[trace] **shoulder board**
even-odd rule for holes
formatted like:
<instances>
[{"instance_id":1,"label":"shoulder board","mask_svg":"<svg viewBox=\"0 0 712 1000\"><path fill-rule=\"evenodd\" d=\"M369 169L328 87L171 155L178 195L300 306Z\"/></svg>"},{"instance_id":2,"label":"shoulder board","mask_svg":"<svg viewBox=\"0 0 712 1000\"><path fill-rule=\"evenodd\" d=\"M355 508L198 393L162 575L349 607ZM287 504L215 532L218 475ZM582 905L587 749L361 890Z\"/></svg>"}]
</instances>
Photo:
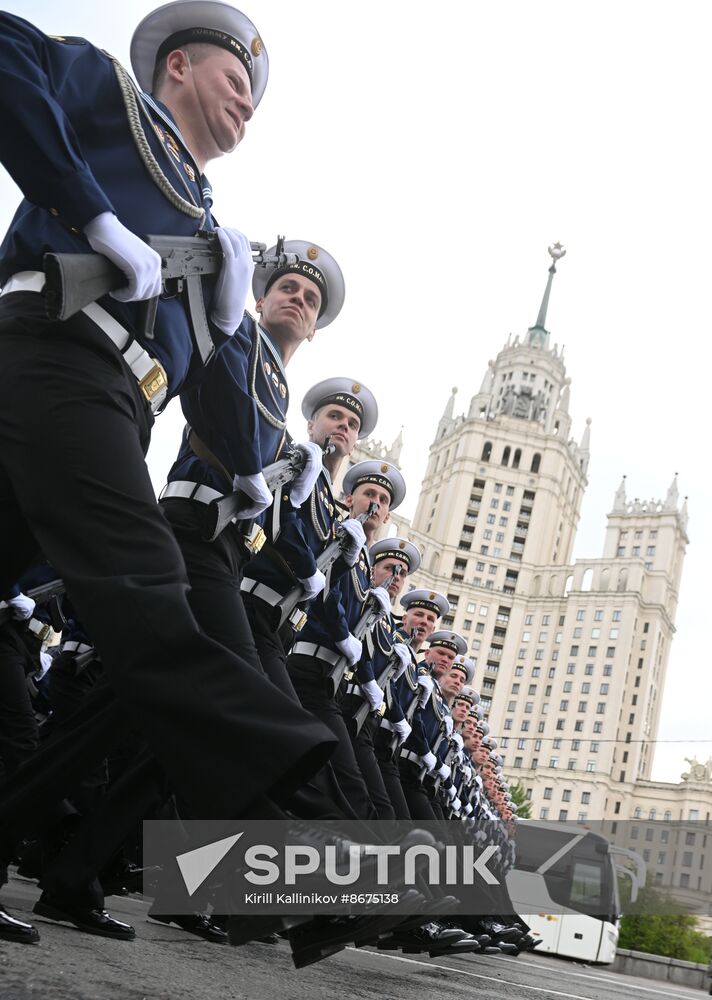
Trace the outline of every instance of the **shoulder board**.
<instances>
[{"instance_id":1,"label":"shoulder board","mask_svg":"<svg viewBox=\"0 0 712 1000\"><path fill-rule=\"evenodd\" d=\"M86 39L76 36L70 36L48 35L51 40L65 44L72 45L85 45L89 44Z\"/></svg>"}]
</instances>

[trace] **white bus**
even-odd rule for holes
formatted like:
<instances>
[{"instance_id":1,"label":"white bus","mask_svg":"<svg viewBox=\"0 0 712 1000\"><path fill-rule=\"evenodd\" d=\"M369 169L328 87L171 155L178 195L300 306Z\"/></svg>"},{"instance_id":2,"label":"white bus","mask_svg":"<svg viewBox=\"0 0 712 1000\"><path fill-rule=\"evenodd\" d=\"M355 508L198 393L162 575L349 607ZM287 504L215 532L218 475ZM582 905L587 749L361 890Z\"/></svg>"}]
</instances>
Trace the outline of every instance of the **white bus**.
<instances>
[{"instance_id":1,"label":"white bus","mask_svg":"<svg viewBox=\"0 0 712 1000\"><path fill-rule=\"evenodd\" d=\"M507 875L507 886L516 911L530 925L533 935L542 941L537 950L593 963L608 964L615 959L619 931L620 905L617 884L617 873L628 875L632 880L631 900L635 900L639 887L645 884L645 864L640 856L610 844L606 838L581 825L525 821L517 824L517 865ZM623 866L623 861L633 864L633 869Z\"/></svg>"}]
</instances>

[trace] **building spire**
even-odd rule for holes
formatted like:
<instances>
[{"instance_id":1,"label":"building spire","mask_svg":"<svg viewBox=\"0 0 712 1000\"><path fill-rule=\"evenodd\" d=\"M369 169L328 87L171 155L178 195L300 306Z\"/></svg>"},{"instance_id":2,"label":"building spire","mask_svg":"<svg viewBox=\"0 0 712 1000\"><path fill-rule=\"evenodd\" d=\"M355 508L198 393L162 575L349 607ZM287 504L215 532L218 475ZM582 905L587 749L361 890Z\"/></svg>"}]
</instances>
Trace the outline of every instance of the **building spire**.
<instances>
[{"instance_id":1,"label":"building spire","mask_svg":"<svg viewBox=\"0 0 712 1000\"><path fill-rule=\"evenodd\" d=\"M624 475L614 498L613 513L625 513L626 509L626 476Z\"/></svg>"},{"instance_id":2,"label":"building spire","mask_svg":"<svg viewBox=\"0 0 712 1000\"><path fill-rule=\"evenodd\" d=\"M455 397L458 391L457 387L453 387L451 391L451 395L449 398L444 411L442 419L452 419L454 414L454 405Z\"/></svg>"},{"instance_id":3,"label":"building spire","mask_svg":"<svg viewBox=\"0 0 712 1000\"><path fill-rule=\"evenodd\" d=\"M528 343L535 346L538 342L542 346L546 347L549 335L545 325L550 294L553 281L553 277L556 272L556 262L562 258L567 252L559 241L547 249L552 259L552 264L548 272L549 276L535 325L528 330Z\"/></svg>"}]
</instances>

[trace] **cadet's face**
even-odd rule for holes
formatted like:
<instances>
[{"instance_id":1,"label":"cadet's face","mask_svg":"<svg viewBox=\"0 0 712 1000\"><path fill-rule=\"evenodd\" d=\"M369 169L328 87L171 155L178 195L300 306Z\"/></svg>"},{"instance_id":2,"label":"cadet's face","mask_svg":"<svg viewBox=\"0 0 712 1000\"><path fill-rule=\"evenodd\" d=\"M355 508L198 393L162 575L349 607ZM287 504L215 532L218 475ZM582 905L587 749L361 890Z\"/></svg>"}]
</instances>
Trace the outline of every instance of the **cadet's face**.
<instances>
[{"instance_id":1,"label":"cadet's face","mask_svg":"<svg viewBox=\"0 0 712 1000\"><path fill-rule=\"evenodd\" d=\"M456 701L452 708L452 717L454 722L459 724L464 722L470 707L469 703L464 701Z\"/></svg>"},{"instance_id":2,"label":"cadet's face","mask_svg":"<svg viewBox=\"0 0 712 1000\"><path fill-rule=\"evenodd\" d=\"M474 722L472 718L467 714L463 720L461 730L463 738L470 737L474 731ZM470 705L468 706L467 711L469 712Z\"/></svg>"},{"instance_id":3,"label":"cadet's face","mask_svg":"<svg viewBox=\"0 0 712 1000\"><path fill-rule=\"evenodd\" d=\"M442 691L445 696L450 696L458 694L464 685L465 679L463 673L459 670L451 670L444 675L440 680Z\"/></svg>"},{"instance_id":4,"label":"cadet's face","mask_svg":"<svg viewBox=\"0 0 712 1000\"><path fill-rule=\"evenodd\" d=\"M308 422L308 433L311 440L323 445L328 436L335 449L335 456L340 457L345 457L351 454L357 440L360 427L360 418L350 410L338 405L334 404L320 408L312 420Z\"/></svg>"},{"instance_id":5,"label":"cadet's face","mask_svg":"<svg viewBox=\"0 0 712 1000\"><path fill-rule=\"evenodd\" d=\"M432 633L435 629L437 622L437 616L435 612L424 608L413 608L406 611L403 616L403 626L408 633L413 629L417 629L417 637L420 642L425 641Z\"/></svg>"},{"instance_id":6,"label":"cadet's face","mask_svg":"<svg viewBox=\"0 0 712 1000\"><path fill-rule=\"evenodd\" d=\"M302 275L292 274L285 274L275 281L265 296L259 299L256 304L256 310L261 316L261 322L267 331L286 337L291 341L299 343L306 339L311 340L314 334L321 304L321 292L314 282Z\"/></svg>"},{"instance_id":7,"label":"cadet's face","mask_svg":"<svg viewBox=\"0 0 712 1000\"><path fill-rule=\"evenodd\" d=\"M392 602L394 602L404 587L408 568L402 561L394 558L390 558L378 561L372 569L373 586L380 586L393 574L394 570L400 571L400 575L396 579L392 581L388 588L388 592Z\"/></svg>"},{"instance_id":8,"label":"cadet's face","mask_svg":"<svg viewBox=\"0 0 712 1000\"><path fill-rule=\"evenodd\" d=\"M455 658L456 654L454 650L440 646L436 646L429 649L425 654L424 658L429 663L436 678L442 677L449 669Z\"/></svg>"},{"instance_id":9,"label":"cadet's face","mask_svg":"<svg viewBox=\"0 0 712 1000\"><path fill-rule=\"evenodd\" d=\"M354 517L366 512L370 504L375 502L378 506L378 511L367 520L366 524L384 524L389 518L389 511L391 499L390 493L383 487L377 484L365 483L356 487L352 495L345 498L345 502L350 509Z\"/></svg>"},{"instance_id":10,"label":"cadet's face","mask_svg":"<svg viewBox=\"0 0 712 1000\"><path fill-rule=\"evenodd\" d=\"M214 45L210 53L190 67L193 92L191 106L191 123L195 129L202 127L202 133L207 146L212 145L212 157L231 152L244 137L246 124L252 116L253 112L250 81L246 69L235 55Z\"/></svg>"}]
</instances>

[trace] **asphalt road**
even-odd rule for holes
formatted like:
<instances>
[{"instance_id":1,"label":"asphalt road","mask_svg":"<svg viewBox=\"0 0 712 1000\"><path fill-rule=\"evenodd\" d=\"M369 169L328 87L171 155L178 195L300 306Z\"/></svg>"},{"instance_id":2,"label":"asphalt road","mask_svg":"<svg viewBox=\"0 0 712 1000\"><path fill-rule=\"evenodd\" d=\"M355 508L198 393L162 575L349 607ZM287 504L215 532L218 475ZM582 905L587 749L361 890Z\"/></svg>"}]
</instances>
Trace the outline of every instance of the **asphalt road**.
<instances>
[{"instance_id":1,"label":"asphalt road","mask_svg":"<svg viewBox=\"0 0 712 1000\"><path fill-rule=\"evenodd\" d=\"M474 995L489 1000L702 1000L704 992L620 975L601 967L596 968L536 954L512 959L494 956L442 959L378 952L372 949L348 949L314 966L298 971L293 968L288 946L283 942L277 945L250 945L240 948L210 945L181 931L146 920L147 903L140 896L110 898L110 912L134 925L138 934L134 942L115 942L86 935L66 925L59 925L31 915L31 907L39 893L34 884L14 878L2 893L3 902L17 915L32 919L41 933L41 944L32 947L0 942L0 997L4 1000L238 1000L274 1000L279 997L304 1000L416 1000L457 1000Z\"/></svg>"}]
</instances>

